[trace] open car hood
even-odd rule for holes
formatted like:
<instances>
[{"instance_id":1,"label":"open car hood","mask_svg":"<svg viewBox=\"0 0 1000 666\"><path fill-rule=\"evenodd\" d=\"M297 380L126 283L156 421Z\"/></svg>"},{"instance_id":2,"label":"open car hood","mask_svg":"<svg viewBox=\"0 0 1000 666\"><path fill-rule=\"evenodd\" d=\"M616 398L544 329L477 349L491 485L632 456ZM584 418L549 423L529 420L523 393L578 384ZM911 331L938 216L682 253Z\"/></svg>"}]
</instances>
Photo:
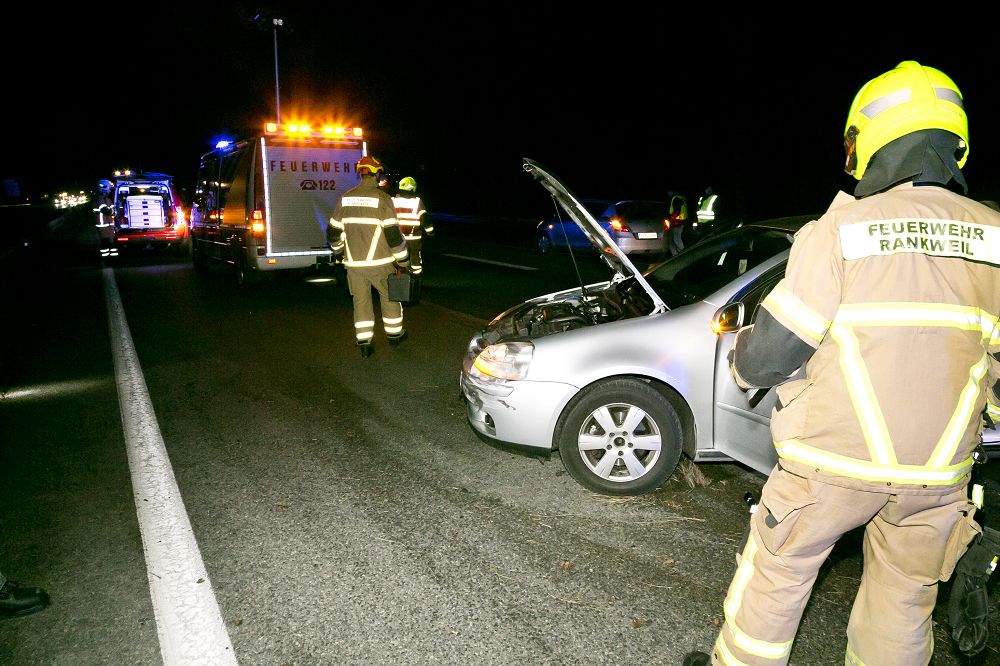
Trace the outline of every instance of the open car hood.
<instances>
[{"instance_id":1,"label":"open car hood","mask_svg":"<svg viewBox=\"0 0 1000 666\"><path fill-rule=\"evenodd\" d=\"M634 278L643 288L655 305L655 312L667 311L668 307L626 255L609 236L605 230L563 183L544 167L529 158L523 158L523 169L532 176L551 193L553 198L579 227L594 247L603 261L615 272L611 282L618 282L628 277Z\"/></svg>"}]
</instances>

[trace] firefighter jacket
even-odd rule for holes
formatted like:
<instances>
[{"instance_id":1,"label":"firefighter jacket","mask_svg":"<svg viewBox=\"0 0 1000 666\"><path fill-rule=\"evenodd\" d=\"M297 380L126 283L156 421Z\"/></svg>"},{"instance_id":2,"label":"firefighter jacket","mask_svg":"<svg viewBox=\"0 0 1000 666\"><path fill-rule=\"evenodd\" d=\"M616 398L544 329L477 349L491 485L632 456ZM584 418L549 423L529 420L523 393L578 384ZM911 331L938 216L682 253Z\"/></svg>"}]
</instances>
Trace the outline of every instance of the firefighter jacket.
<instances>
[{"instance_id":1,"label":"firefighter jacket","mask_svg":"<svg viewBox=\"0 0 1000 666\"><path fill-rule=\"evenodd\" d=\"M378 188L374 179L363 177L361 184L347 191L336 206L329 221L331 242L331 247L335 255L343 257L343 263L346 268L368 267L396 263L408 265L408 252L395 215L395 209L390 196Z\"/></svg>"},{"instance_id":2,"label":"firefighter jacket","mask_svg":"<svg viewBox=\"0 0 1000 666\"><path fill-rule=\"evenodd\" d=\"M769 379L791 377L805 360L804 377L777 385L778 405L772 414L771 429L781 466L796 474L840 486L881 492L942 494L967 483L983 425L983 413L1000 415L994 388L1000 375L1000 212L941 187L906 183L859 200L840 192L826 213L796 233L785 275L762 303L763 309L753 327L739 332L734 347L734 374L742 387L770 385Z\"/></svg>"},{"instance_id":3,"label":"firefighter jacket","mask_svg":"<svg viewBox=\"0 0 1000 666\"><path fill-rule=\"evenodd\" d=\"M412 241L420 238L424 232L433 236L434 230L421 198L415 194L409 195L401 192L393 198L396 214L401 231L406 240Z\"/></svg>"}]
</instances>

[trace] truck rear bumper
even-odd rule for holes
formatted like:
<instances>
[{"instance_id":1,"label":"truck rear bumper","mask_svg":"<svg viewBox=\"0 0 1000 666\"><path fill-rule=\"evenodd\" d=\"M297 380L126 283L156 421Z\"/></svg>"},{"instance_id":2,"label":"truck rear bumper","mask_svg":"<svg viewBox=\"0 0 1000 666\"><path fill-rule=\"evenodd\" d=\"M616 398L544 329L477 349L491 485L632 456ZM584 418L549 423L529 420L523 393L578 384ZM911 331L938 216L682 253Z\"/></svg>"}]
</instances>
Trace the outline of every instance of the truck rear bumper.
<instances>
[{"instance_id":1,"label":"truck rear bumper","mask_svg":"<svg viewBox=\"0 0 1000 666\"><path fill-rule=\"evenodd\" d=\"M334 263L329 255L281 255L279 256L262 256L256 257L257 270L262 272L286 270L307 269L328 269L333 267Z\"/></svg>"}]
</instances>

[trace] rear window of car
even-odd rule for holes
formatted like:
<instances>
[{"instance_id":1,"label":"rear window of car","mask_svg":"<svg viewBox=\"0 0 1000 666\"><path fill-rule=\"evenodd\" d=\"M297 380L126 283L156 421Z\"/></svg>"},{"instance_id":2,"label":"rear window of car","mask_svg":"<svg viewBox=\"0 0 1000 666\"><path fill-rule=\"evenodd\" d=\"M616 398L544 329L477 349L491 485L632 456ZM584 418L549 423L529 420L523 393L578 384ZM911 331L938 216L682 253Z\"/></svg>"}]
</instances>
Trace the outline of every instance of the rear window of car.
<instances>
[{"instance_id":1,"label":"rear window of car","mask_svg":"<svg viewBox=\"0 0 1000 666\"><path fill-rule=\"evenodd\" d=\"M665 202L641 201L628 201L617 204L617 214L621 217L627 220L631 219L636 220L642 219L649 220L658 220L668 217L668 212L669 204Z\"/></svg>"}]
</instances>

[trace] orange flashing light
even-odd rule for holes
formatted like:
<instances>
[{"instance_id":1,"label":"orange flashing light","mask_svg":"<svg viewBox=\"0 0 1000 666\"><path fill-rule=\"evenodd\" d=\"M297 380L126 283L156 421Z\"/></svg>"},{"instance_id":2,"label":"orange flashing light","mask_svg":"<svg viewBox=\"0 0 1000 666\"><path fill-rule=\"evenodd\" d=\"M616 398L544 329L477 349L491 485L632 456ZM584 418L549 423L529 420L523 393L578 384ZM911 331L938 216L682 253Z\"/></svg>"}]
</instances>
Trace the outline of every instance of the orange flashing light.
<instances>
[{"instance_id":1,"label":"orange flashing light","mask_svg":"<svg viewBox=\"0 0 1000 666\"><path fill-rule=\"evenodd\" d=\"M265 227L263 213L261 210L257 209L252 211L251 216L251 229L253 234L258 237L264 236Z\"/></svg>"},{"instance_id":2,"label":"orange flashing light","mask_svg":"<svg viewBox=\"0 0 1000 666\"><path fill-rule=\"evenodd\" d=\"M308 123L298 123L280 124L273 122L267 122L265 125L265 132L271 134L320 135L337 137L350 136L358 138L363 138L363 129L358 127L350 128L346 128L341 126L327 125L322 125L318 129Z\"/></svg>"}]
</instances>

